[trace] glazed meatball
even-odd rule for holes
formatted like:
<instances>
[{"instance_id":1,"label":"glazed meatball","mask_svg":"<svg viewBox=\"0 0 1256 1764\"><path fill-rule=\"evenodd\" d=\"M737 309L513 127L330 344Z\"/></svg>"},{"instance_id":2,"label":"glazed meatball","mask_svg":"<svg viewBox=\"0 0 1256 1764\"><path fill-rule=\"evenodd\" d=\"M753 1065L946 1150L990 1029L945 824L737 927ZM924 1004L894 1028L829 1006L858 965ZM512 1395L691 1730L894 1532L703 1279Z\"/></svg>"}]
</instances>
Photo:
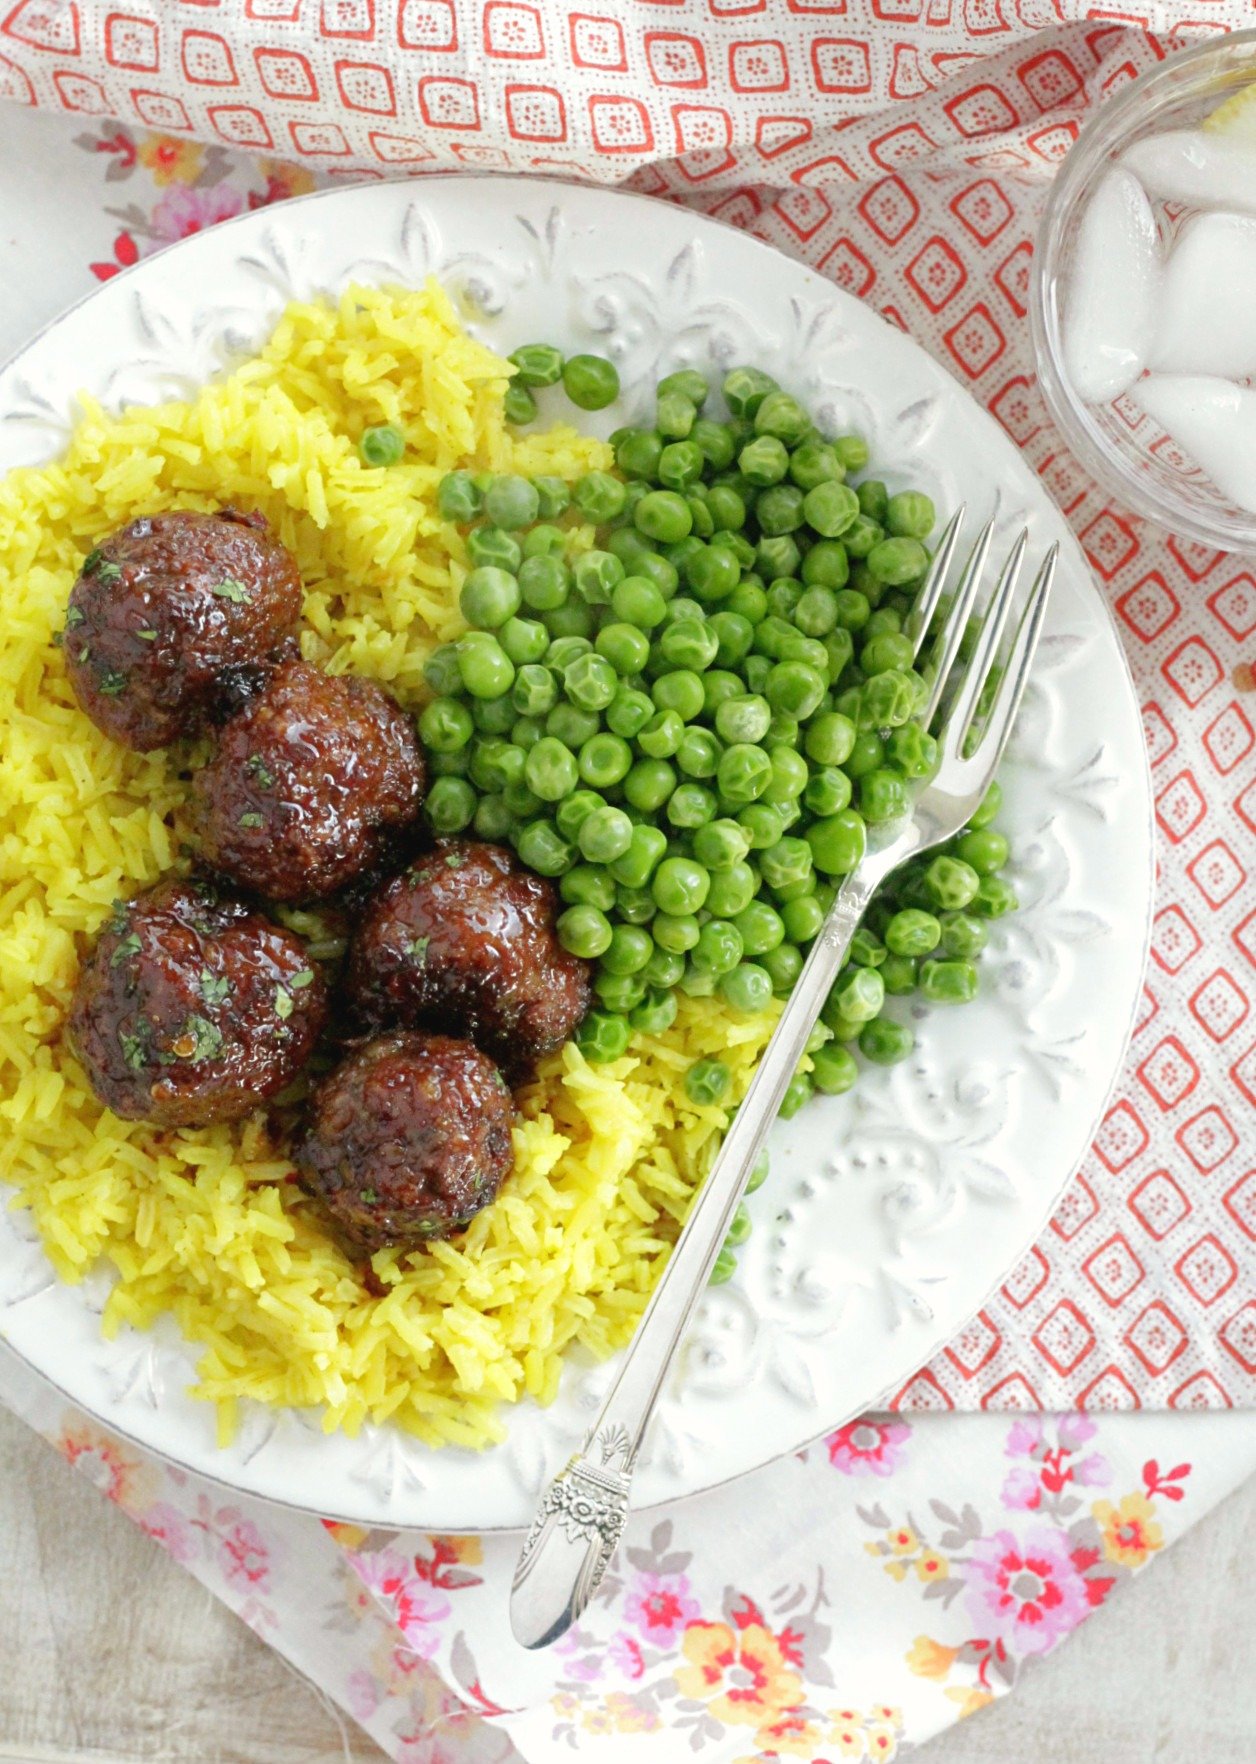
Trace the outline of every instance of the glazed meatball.
<instances>
[{"instance_id":1,"label":"glazed meatball","mask_svg":"<svg viewBox=\"0 0 1256 1764\"><path fill-rule=\"evenodd\" d=\"M298 619L303 592L295 560L269 533L263 516L226 510L212 515L183 510L136 519L90 552L71 593L63 642L70 681L81 708L103 732L126 746L146 752L198 731L254 687Z\"/></svg>"},{"instance_id":2,"label":"glazed meatball","mask_svg":"<svg viewBox=\"0 0 1256 1764\"><path fill-rule=\"evenodd\" d=\"M389 1245L409 1246L454 1233L494 1199L513 1163L511 1094L499 1070L470 1042L409 1031L364 1042L319 1085L312 1099L309 1123L294 1153L303 1189L318 1201L332 1232L352 1258L359 1259Z\"/></svg>"},{"instance_id":3,"label":"glazed meatball","mask_svg":"<svg viewBox=\"0 0 1256 1764\"><path fill-rule=\"evenodd\" d=\"M300 940L238 901L224 898L205 882L167 880L116 906L81 969L69 1021L71 1042L98 1098L118 1115L171 1127L198 1126L241 1118L286 1088L307 1060L326 1018L326 991Z\"/></svg>"},{"instance_id":4,"label":"glazed meatball","mask_svg":"<svg viewBox=\"0 0 1256 1764\"><path fill-rule=\"evenodd\" d=\"M274 900L306 902L327 898L403 852L424 798L425 766L413 722L381 686L364 678L331 676L299 659L283 662L253 701L223 727L214 757L196 776L193 795L194 823L206 865L242 886Z\"/></svg>"},{"instance_id":5,"label":"glazed meatball","mask_svg":"<svg viewBox=\"0 0 1256 1764\"><path fill-rule=\"evenodd\" d=\"M564 950L556 934L557 897L552 884L521 867L509 850L484 843L446 840L384 887L369 904L351 947L346 984L360 1020L373 1027L396 1023L444 1030L468 1036L512 1072L521 1072L569 1038L590 1005L591 965Z\"/></svg>"}]
</instances>

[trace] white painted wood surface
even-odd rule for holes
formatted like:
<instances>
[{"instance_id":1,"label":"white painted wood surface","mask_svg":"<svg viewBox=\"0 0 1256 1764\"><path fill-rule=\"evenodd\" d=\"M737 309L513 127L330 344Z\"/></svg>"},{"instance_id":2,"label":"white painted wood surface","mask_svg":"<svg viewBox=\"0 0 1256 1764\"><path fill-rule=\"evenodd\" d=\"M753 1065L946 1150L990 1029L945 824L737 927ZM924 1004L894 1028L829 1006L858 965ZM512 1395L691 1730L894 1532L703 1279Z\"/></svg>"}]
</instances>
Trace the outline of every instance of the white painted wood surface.
<instances>
[{"instance_id":1,"label":"white painted wood surface","mask_svg":"<svg viewBox=\"0 0 1256 1764\"><path fill-rule=\"evenodd\" d=\"M383 1756L352 1722L338 1720L308 1685L24 1426L0 1410L0 1760L8 1764L367 1764ZM1255 1481L1204 1520L1158 1564L1092 1618L1078 1637L1041 1664L1013 1695L929 1745L929 1764L1252 1764L1256 1757L1256 1489Z\"/></svg>"}]
</instances>

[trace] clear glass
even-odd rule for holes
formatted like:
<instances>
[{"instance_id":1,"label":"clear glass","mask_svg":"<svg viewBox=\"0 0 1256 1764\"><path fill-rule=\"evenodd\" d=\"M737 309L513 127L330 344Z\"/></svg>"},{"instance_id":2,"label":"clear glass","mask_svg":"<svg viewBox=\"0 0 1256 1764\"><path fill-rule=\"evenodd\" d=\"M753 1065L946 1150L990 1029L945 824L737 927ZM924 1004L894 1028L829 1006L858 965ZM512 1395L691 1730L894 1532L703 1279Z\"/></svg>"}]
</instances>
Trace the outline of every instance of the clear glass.
<instances>
[{"instance_id":1,"label":"clear glass","mask_svg":"<svg viewBox=\"0 0 1256 1764\"><path fill-rule=\"evenodd\" d=\"M1143 74L1098 110L1081 132L1056 177L1038 232L1031 297L1031 321L1039 381L1049 410L1075 457L1107 492L1175 534L1224 551L1256 551L1256 517L1225 497L1150 416L1125 395L1104 406L1082 403L1065 375L1061 333L1079 224L1103 172L1134 141L1171 130L1194 127L1231 92L1256 81L1256 29L1212 40Z\"/></svg>"}]
</instances>

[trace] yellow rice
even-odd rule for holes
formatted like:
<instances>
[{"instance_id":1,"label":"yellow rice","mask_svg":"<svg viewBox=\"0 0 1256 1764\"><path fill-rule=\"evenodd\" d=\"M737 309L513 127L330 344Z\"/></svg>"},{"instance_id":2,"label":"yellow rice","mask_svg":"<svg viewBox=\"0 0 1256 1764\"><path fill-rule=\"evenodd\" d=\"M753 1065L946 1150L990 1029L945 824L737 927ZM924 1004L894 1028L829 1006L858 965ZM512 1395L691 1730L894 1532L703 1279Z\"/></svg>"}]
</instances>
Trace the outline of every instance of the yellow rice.
<instances>
[{"instance_id":1,"label":"yellow rice","mask_svg":"<svg viewBox=\"0 0 1256 1764\"><path fill-rule=\"evenodd\" d=\"M313 1222L261 1122L164 1133L101 1110L62 1033L81 953L113 901L179 863L187 791L169 754L136 755L110 743L77 711L54 641L81 555L100 535L145 512L231 503L261 509L297 557L306 585L306 657L380 678L412 709L423 702L422 659L460 629L457 594L467 565L460 535L436 513L435 485L457 465L574 477L609 463L608 447L564 424L525 438L507 432L501 413L510 367L465 333L444 293L433 284L420 291L351 290L340 302L291 306L261 354L190 401L110 415L86 400L67 455L50 466L13 472L0 488L0 1171L32 1213L58 1275L74 1282L102 1261L117 1273L103 1327L146 1326L168 1311L200 1349L197 1393L218 1405L220 1437L230 1436L239 1399L321 1407L328 1431L387 1417L431 1443L480 1447L501 1437L500 1403L554 1396L567 1349L604 1356L628 1339L726 1117L687 1101L681 1080L692 1059L716 1053L731 1064L740 1096L775 1017L737 1018L714 1000L684 1000L675 1026L610 1066L590 1067L569 1044L520 1097L515 1170L499 1199L458 1239L411 1254L384 1251L374 1261L387 1295L376 1299ZM363 428L393 422L407 434L405 462L386 470L364 468L355 447Z\"/></svg>"}]
</instances>

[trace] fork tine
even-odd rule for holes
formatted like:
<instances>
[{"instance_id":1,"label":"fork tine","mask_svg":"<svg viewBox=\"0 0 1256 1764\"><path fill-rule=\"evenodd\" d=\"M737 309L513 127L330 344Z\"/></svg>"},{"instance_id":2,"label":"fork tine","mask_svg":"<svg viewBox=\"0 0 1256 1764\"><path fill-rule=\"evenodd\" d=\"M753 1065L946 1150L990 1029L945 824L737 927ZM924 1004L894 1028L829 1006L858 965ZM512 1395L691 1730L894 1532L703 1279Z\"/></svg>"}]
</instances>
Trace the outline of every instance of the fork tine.
<instances>
[{"instance_id":1,"label":"fork tine","mask_svg":"<svg viewBox=\"0 0 1256 1764\"><path fill-rule=\"evenodd\" d=\"M955 599L947 618L943 633L943 644L936 675L919 721L928 730L936 713L950 671L960 647L968 619L979 588L991 542L994 523L992 518L978 537L957 586Z\"/></svg>"},{"instance_id":2,"label":"fork tine","mask_svg":"<svg viewBox=\"0 0 1256 1764\"><path fill-rule=\"evenodd\" d=\"M914 664L926 636L943 590L958 540L959 532L967 507L961 503L942 535L929 569L908 616L905 633L912 642L912 660Z\"/></svg>"},{"instance_id":3,"label":"fork tine","mask_svg":"<svg viewBox=\"0 0 1256 1764\"><path fill-rule=\"evenodd\" d=\"M1016 632L1005 673L991 709L989 720L974 757L989 777L993 776L1015 721L1028 680L1045 617L1057 562L1058 542L1050 548L1039 571Z\"/></svg>"},{"instance_id":4,"label":"fork tine","mask_svg":"<svg viewBox=\"0 0 1256 1764\"><path fill-rule=\"evenodd\" d=\"M983 628L953 700L947 720L947 726L957 750L960 751L969 725L975 712L1010 616L1015 589L1028 539L1028 530L1023 528L1002 570L984 617Z\"/></svg>"}]
</instances>

